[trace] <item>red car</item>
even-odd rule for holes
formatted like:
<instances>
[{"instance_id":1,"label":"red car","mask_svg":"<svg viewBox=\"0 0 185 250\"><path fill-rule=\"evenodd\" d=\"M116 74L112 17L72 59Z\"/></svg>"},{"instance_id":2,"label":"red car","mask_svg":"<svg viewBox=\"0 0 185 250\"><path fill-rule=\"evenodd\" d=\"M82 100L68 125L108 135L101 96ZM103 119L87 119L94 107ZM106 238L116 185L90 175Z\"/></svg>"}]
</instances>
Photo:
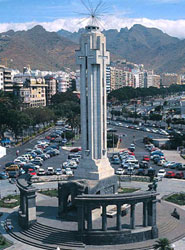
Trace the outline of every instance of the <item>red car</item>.
<instances>
[{"instance_id":1,"label":"red car","mask_svg":"<svg viewBox=\"0 0 185 250\"><path fill-rule=\"evenodd\" d=\"M144 155L143 157L143 161L148 161L149 162L150 161L150 157L148 155Z\"/></svg>"},{"instance_id":2,"label":"red car","mask_svg":"<svg viewBox=\"0 0 185 250\"><path fill-rule=\"evenodd\" d=\"M81 150L80 146L79 148L74 148L69 151L71 152L77 152L81 151Z\"/></svg>"},{"instance_id":3,"label":"red car","mask_svg":"<svg viewBox=\"0 0 185 250\"><path fill-rule=\"evenodd\" d=\"M29 173L32 177L33 176L37 175L34 169L29 169L28 171L28 175Z\"/></svg>"},{"instance_id":4,"label":"red car","mask_svg":"<svg viewBox=\"0 0 185 250\"><path fill-rule=\"evenodd\" d=\"M165 177L168 178L174 178L175 176L175 172L171 171L167 171Z\"/></svg>"},{"instance_id":5,"label":"red car","mask_svg":"<svg viewBox=\"0 0 185 250\"><path fill-rule=\"evenodd\" d=\"M184 177L184 173L182 172L176 172L175 177L175 178L182 179Z\"/></svg>"},{"instance_id":6,"label":"red car","mask_svg":"<svg viewBox=\"0 0 185 250\"><path fill-rule=\"evenodd\" d=\"M135 153L133 152L128 152L129 155L131 155L135 156Z\"/></svg>"},{"instance_id":7,"label":"red car","mask_svg":"<svg viewBox=\"0 0 185 250\"><path fill-rule=\"evenodd\" d=\"M51 140L51 135L50 137L49 135L45 137L45 139L50 140Z\"/></svg>"}]
</instances>

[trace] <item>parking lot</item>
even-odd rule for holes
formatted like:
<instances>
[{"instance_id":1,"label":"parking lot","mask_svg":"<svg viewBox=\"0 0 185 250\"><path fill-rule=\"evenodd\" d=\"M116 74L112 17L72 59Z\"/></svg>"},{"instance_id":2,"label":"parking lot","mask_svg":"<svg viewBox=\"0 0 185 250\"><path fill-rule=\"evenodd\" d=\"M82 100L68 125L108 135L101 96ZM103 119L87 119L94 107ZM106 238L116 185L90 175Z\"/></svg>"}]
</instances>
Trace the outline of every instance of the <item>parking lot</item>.
<instances>
[{"instance_id":1,"label":"parking lot","mask_svg":"<svg viewBox=\"0 0 185 250\"><path fill-rule=\"evenodd\" d=\"M146 155L150 157L150 152L145 148L145 144L143 142L143 138L146 137L150 137L155 139L158 138L158 139L166 137L166 135L162 135L158 133L137 130L135 127L130 128L126 128L122 126L120 126L117 122L117 125L110 125L108 126L112 128L117 131L113 133L117 134L121 139L121 143L119 146L120 150L129 148L132 143L136 144L135 145L135 149L134 154L135 152L135 158L140 162L142 161L144 156ZM173 162L185 164L185 159L181 158L178 152L173 150L173 151L164 150L163 152L165 157L167 161L173 161ZM151 160L148 163L150 168L151 166L154 170L155 168L156 174L157 174L159 170L163 168L163 166L159 166L156 164ZM168 172L168 171L179 172L179 170L175 168L165 167L165 171ZM122 165L118 164L114 164L113 167L115 168L115 172ZM183 174L185 171L183 170L182 170ZM111 157L111 154L108 156Z\"/></svg>"}]
</instances>

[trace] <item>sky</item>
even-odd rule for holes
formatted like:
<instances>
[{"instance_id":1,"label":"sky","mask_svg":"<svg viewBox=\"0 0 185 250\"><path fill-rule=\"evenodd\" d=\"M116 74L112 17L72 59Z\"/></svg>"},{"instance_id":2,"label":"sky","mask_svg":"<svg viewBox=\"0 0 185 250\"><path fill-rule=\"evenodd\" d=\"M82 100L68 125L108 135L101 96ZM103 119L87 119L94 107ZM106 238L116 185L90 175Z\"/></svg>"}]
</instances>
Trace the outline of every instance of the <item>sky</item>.
<instances>
[{"instance_id":1,"label":"sky","mask_svg":"<svg viewBox=\"0 0 185 250\"><path fill-rule=\"evenodd\" d=\"M26 30L31 28L38 24L42 25L47 31L57 31L61 29L72 31L76 31L87 24L88 20L82 21L86 16L82 13L89 13L82 3L82 1L90 8L92 4L94 8L100 0L5 0L0 0L0 32L4 32L12 29L16 31L19 30ZM99 11L101 14L101 27L105 29L118 29L126 27L130 28L135 24L141 24L147 27L153 27L161 29L164 32L168 34L182 39L185 38L185 0L104 0L104 6Z\"/></svg>"}]
</instances>

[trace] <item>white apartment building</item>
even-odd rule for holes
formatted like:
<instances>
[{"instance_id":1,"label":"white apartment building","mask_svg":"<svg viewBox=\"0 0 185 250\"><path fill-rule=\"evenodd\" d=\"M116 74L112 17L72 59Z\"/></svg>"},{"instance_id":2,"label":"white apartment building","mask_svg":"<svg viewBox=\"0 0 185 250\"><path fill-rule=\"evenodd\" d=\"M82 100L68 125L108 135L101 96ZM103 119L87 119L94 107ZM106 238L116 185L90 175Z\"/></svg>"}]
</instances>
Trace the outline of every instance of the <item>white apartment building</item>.
<instances>
[{"instance_id":1,"label":"white apartment building","mask_svg":"<svg viewBox=\"0 0 185 250\"><path fill-rule=\"evenodd\" d=\"M147 75L147 88L152 87L160 88L160 75L156 75L152 72L154 71L149 71Z\"/></svg>"},{"instance_id":2,"label":"white apartment building","mask_svg":"<svg viewBox=\"0 0 185 250\"><path fill-rule=\"evenodd\" d=\"M4 78L3 80L4 76L3 70L4 69L0 68L0 90L3 90L4 86Z\"/></svg>"},{"instance_id":3,"label":"white apartment building","mask_svg":"<svg viewBox=\"0 0 185 250\"><path fill-rule=\"evenodd\" d=\"M69 86L69 74L68 74L64 72L62 72L64 73L56 78L57 80L57 91L60 92L66 92L68 90Z\"/></svg>"}]
</instances>

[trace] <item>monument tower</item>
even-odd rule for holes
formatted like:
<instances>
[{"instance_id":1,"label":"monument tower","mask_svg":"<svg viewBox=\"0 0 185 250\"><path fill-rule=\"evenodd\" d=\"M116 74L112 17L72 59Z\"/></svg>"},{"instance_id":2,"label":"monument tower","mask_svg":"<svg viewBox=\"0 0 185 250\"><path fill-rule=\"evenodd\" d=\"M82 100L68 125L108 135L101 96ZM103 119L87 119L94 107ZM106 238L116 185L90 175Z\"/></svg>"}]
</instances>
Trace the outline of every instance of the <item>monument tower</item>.
<instances>
[{"instance_id":1,"label":"monument tower","mask_svg":"<svg viewBox=\"0 0 185 250\"><path fill-rule=\"evenodd\" d=\"M76 51L76 61L77 65L80 65L80 82L81 104L81 120L82 142L82 158L76 172L75 177L79 179L98 180L110 177L114 175L114 171L109 162L107 155L107 108L106 85L106 66L110 61L110 57L109 53L106 49L106 37L100 32L99 27L92 22L92 24L85 27L85 33L81 35L80 44L80 50Z\"/></svg>"}]
</instances>

